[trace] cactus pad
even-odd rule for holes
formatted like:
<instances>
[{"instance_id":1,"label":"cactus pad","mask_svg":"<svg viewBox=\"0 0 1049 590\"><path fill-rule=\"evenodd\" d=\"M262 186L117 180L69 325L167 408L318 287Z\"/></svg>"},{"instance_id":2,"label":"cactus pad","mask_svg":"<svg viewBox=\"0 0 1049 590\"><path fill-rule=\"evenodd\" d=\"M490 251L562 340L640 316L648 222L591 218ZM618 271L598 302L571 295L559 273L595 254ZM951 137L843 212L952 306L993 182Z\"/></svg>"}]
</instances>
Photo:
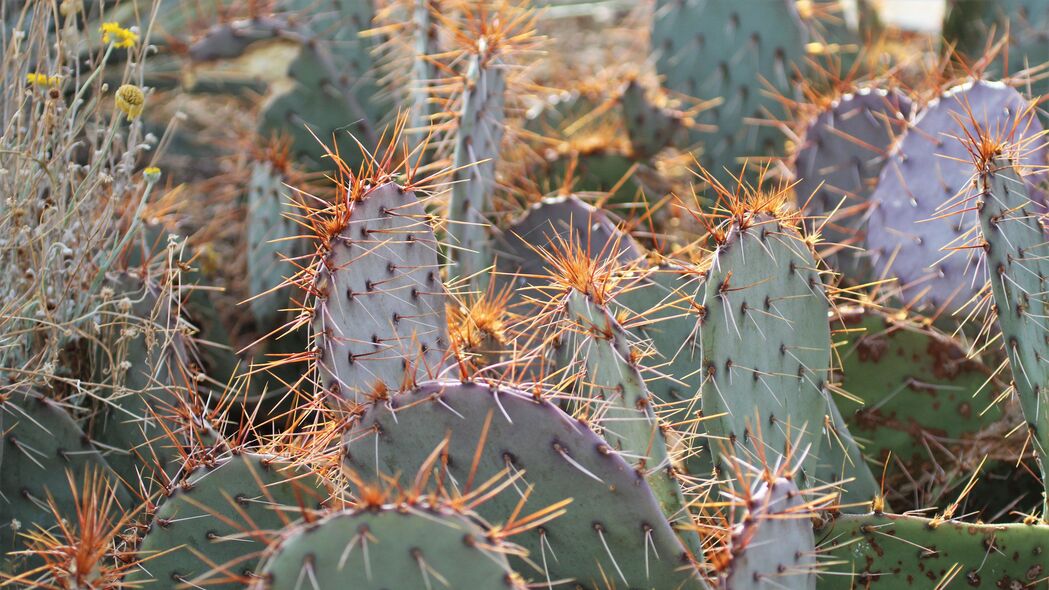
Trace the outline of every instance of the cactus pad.
<instances>
[{"instance_id":1,"label":"cactus pad","mask_svg":"<svg viewBox=\"0 0 1049 590\"><path fill-rule=\"evenodd\" d=\"M862 406L841 396L834 398L853 434L864 440L866 453L880 465L891 455L909 466L908 471L918 474L932 469L940 460L929 455L929 448L946 445L956 454L966 447L979 445L979 434L1002 417L1002 411L994 401L999 392L987 383L992 371L977 360L968 358L965 350L948 336L928 327L873 310L849 308L840 312L841 325L848 331L837 349L841 364L841 388L862 401ZM939 442L930 446L930 436Z\"/></svg>"},{"instance_id":2,"label":"cactus pad","mask_svg":"<svg viewBox=\"0 0 1049 590\"><path fill-rule=\"evenodd\" d=\"M468 518L447 509L412 505L333 513L316 522L292 528L269 553L265 559L260 583L255 588L269 590L298 590L305 587L322 588L351 588L358 590L445 588L467 588L481 590L521 589L497 541L488 539L484 530Z\"/></svg>"},{"instance_id":3,"label":"cactus pad","mask_svg":"<svg viewBox=\"0 0 1049 590\"><path fill-rule=\"evenodd\" d=\"M846 590L856 588L926 589L935 587L953 573L957 587L990 588L1032 588L1045 581L1049 560L1049 531L1043 526L1018 524L988 525L884 514L841 516L823 524L816 532L820 553L834 565L827 566L820 579L820 590Z\"/></svg>"},{"instance_id":4,"label":"cactus pad","mask_svg":"<svg viewBox=\"0 0 1049 590\"><path fill-rule=\"evenodd\" d=\"M736 171L739 158L754 157L781 151L783 136L774 126L759 124L761 120L782 119L785 113L775 94L793 96L795 70L804 60L807 31L792 0L741 3L730 0L660 0L656 2L651 40L657 70L669 90L705 101L719 100L717 104L697 114L696 123L710 126L711 131L695 131L690 141L704 145L700 162L717 177L725 180L725 169Z\"/></svg>"},{"instance_id":5,"label":"cactus pad","mask_svg":"<svg viewBox=\"0 0 1049 590\"><path fill-rule=\"evenodd\" d=\"M589 410L598 414L605 439L641 471L647 474L646 479L659 500L663 511L673 523L683 522L687 526L692 526L678 482L674 478L666 441L653 407L654 403L635 360L634 350L627 334L605 308L578 291L572 291L566 298L566 312L574 324L572 350L583 374L582 387L584 398L580 403L583 413Z\"/></svg>"},{"instance_id":6,"label":"cactus pad","mask_svg":"<svg viewBox=\"0 0 1049 590\"><path fill-rule=\"evenodd\" d=\"M822 226L822 235L829 243L860 246L864 243L864 230L869 213L868 200L894 141L906 128L912 109L911 101L901 92L865 89L842 97L818 114L805 131L800 147L794 156L792 166L797 182L795 190L799 204L805 204L807 214L820 219L833 215L830 221ZM856 249L848 248L835 254L828 262L852 280L863 281L863 267Z\"/></svg>"},{"instance_id":7,"label":"cactus pad","mask_svg":"<svg viewBox=\"0 0 1049 590\"><path fill-rule=\"evenodd\" d=\"M198 584L208 588L239 589L249 579L271 534L300 518L303 509L315 509L328 499L328 491L318 477L311 474L304 476L277 457L244 453L235 455L216 466L203 466L186 474L181 483L160 503L152 522L139 547L140 566L129 573L128 582L170 587L183 583Z\"/></svg>"},{"instance_id":8,"label":"cactus pad","mask_svg":"<svg viewBox=\"0 0 1049 590\"><path fill-rule=\"evenodd\" d=\"M742 522L736 526L731 537L730 558L724 572L720 572L721 587L727 590L747 590L769 588L796 590L816 590L816 554L815 539L811 522L811 510L792 481L781 477L769 482L760 482L757 490L749 497L747 513Z\"/></svg>"},{"instance_id":9,"label":"cactus pad","mask_svg":"<svg viewBox=\"0 0 1049 590\"><path fill-rule=\"evenodd\" d=\"M529 560L541 568L516 568L526 579L542 582L573 578L580 587L591 589L602 587L603 579L630 588L704 588L704 584L696 578L686 551L661 513L658 502L640 473L583 423L572 418L551 403L516 390L478 383L430 382L369 409L346 435L345 465L364 478L389 473L412 477L435 448L446 442L448 476L463 487L469 479L480 483L506 470L523 478L514 486L476 508L489 522L503 522L515 511L525 489L534 485L524 511L535 511L571 498L566 514L514 538L516 543L529 550ZM608 506L624 507L613 516ZM477 456L476 471L471 469Z\"/></svg>"},{"instance_id":10,"label":"cactus pad","mask_svg":"<svg viewBox=\"0 0 1049 590\"><path fill-rule=\"evenodd\" d=\"M299 55L289 66L288 73L294 83L268 98L263 107L260 124L260 133L265 136L278 132L291 134L294 154L315 166L322 166L325 152L318 140L330 145L333 140L344 158L360 152L350 133L371 145L376 139L376 127L387 114L388 106L376 77L374 51L374 38L360 35L370 29L374 18L374 3L370 0L349 0L325 4L327 10L318 10L320 5L314 0L280 0L277 10L283 14L309 14L304 20L289 19L303 40Z\"/></svg>"},{"instance_id":11,"label":"cactus pad","mask_svg":"<svg viewBox=\"0 0 1049 590\"><path fill-rule=\"evenodd\" d=\"M118 478L65 409L56 402L36 392L25 390L13 390L0 395L0 515L0 554L19 548L23 541L18 534L55 526L55 517L47 502L50 497L61 515L76 514L74 492L89 473L102 471L113 485L118 485Z\"/></svg>"},{"instance_id":12,"label":"cactus pad","mask_svg":"<svg viewBox=\"0 0 1049 590\"><path fill-rule=\"evenodd\" d=\"M970 155L963 141L967 134L973 137L980 135L969 115L985 134L1006 136L1014 143L1023 143L1041 132L1042 128L1024 98L1012 88L1000 83L977 81L953 88L923 112L894 149L881 173L877 189L871 196L874 208L868 224L867 244L877 275L897 278L907 300L921 296L921 301L937 307L946 306L952 310L967 302L980 286L971 280L976 261L971 250L948 250L965 246L974 238L978 223L966 200L973 175ZM1024 165L1045 166L1047 149L1036 141L1024 154ZM1027 178L1035 184L1042 175Z\"/></svg>"},{"instance_id":13,"label":"cactus pad","mask_svg":"<svg viewBox=\"0 0 1049 590\"><path fill-rule=\"evenodd\" d=\"M472 284L479 285L487 275L484 271L492 264L490 246L488 217L491 211L492 193L495 187L495 175L505 121L504 103L506 90L505 74L498 61L487 55L473 55L471 59L462 100L462 108L457 129L454 162L456 170L449 203L448 229L451 241L451 260L450 277L478 277Z\"/></svg>"},{"instance_id":14,"label":"cactus pad","mask_svg":"<svg viewBox=\"0 0 1049 590\"><path fill-rule=\"evenodd\" d=\"M318 365L324 385L331 394L357 402L364 395L398 390L439 367L448 345L443 286L440 278L434 234L422 206L413 194L390 182L367 191L361 199L350 204L349 216L342 231L333 239L318 266L315 287L319 294L315 305L313 324L320 356Z\"/></svg>"},{"instance_id":15,"label":"cactus pad","mask_svg":"<svg viewBox=\"0 0 1049 590\"><path fill-rule=\"evenodd\" d=\"M1049 340L1045 337L1049 329L1049 305L1046 294L1049 283L1049 262L1045 232L1041 220L1046 211L1044 206L1031 200L1023 178L1007 159L997 157L986 165L979 178L981 197L978 205L980 224L985 242L986 265L1004 345L1012 373L1012 383L1018 395L1040 464L1045 485L1049 487L1049 360ZM1049 506L1049 496L1044 501Z\"/></svg>"},{"instance_id":16,"label":"cactus pad","mask_svg":"<svg viewBox=\"0 0 1049 590\"><path fill-rule=\"evenodd\" d=\"M257 161L252 164L247 190L248 277L250 292L254 297L249 304L257 326L262 331L267 332L280 324L284 309L291 307L283 292L273 292L284 282L282 257L291 257L291 245L298 241L286 239L299 233L296 224L285 215L291 214L291 207L284 204L284 176L268 161Z\"/></svg>"},{"instance_id":17,"label":"cactus pad","mask_svg":"<svg viewBox=\"0 0 1049 590\"><path fill-rule=\"evenodd\" d=\"M702 408L708 432L719 440L710 441L716 455L737 455L756 465L763 456L773 465L792 448L794 457L807 456L806 467L813 467L820 454L821 431L827 401L823 390L830 368L829 302L811 249L794 228L767 214L756 212L745 227L732 223L713 256L705 291L705 313L701 334L706 375L702 395Z\"/></svg>"}]
</instances>

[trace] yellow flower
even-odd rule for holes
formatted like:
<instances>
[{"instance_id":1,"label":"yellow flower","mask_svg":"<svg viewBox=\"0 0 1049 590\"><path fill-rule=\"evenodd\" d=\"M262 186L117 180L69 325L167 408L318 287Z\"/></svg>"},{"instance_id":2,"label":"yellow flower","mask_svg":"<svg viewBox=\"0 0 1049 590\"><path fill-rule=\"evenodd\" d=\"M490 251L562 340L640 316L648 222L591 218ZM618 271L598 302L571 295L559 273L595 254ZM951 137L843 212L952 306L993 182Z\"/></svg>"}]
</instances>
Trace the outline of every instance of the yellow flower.
<instances>
[{"instance_id":1,"label":"yellow flower","mask_svg":"<svg viewBox=\"0 0 1049 590\"><path fill-rule=\"evenodd\" d=\"M152 183L156 182L160 178L161 174L161 169L155 166L151 166L143 169L143 175L147 182Z\"/></svg>"},{"instance_id":2,"label":"yellow flower","mask_svg":"<svg viewBox=\"0 0 1049 590\"><path fill-rule=\"evenodd\" d=\"M56 76L51 76L41 73L29 73L26 77L28 84L38 86L58 86L60 82L60 77Z\"/></svg>"},{"instance_id":3,"label":"yellow flower","mask_svg":"<svg viewBox=\"0 0 1049 590\"><path fill-rule=\"evenodd\" d=\"M128 29L121 27L118 22L107 22L102 25L100 30L103 34L102 41L105 43L112 43L118 48L132 48L139 39L139 35Z\"/></svg>"},{"instance_id":4,"label":"yellow flower","mask_svg":"<svg viewBox=\"0 0 1049 590\"><path fill-rule=\"evenodd\" d=\"M115 95L115 102L116 106L127 115L127 120L130 121L141 114L144 108L145 96L143 92L139 87L129 84L125 84L118 88Z\"/></svg>"}]
</instances>

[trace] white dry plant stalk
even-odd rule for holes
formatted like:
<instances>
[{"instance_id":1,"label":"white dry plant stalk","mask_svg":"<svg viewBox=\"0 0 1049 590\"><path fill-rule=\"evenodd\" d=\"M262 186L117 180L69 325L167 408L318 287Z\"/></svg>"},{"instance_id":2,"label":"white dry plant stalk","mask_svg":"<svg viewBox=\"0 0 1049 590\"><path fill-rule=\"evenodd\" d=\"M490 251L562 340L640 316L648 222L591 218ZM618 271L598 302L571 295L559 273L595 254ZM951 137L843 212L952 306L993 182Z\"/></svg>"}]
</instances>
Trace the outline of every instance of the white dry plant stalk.
<instances>
[{"instance_id":1,"label":"white dry plant stalk","mask_svg":"<svg viewBox=\"0 0 1049 590\"><path fill-rule=\"evenodd\" d=\"M175 125L172 119L161 138L144 131L141 116L132 118L116 107L114 95L118 87L126 83L145 90L147 57L158 50L149 41L161 0L137 4L138 12L123 10L125 2L84 2L80 0L39 0L25 3L0 0L3 52L0 79L0 266L0 381L4 388L28 386L48 391L61 384L74 403L86 403L85 397L106 398L126 361L126 352L100 355L113 365L93 368L94 379L83 380L63 364L63 354L80 343L119 348L104 338L102 326L112 323L112 316L103 312L122 297L107 286L106 274L127 268L127 255L141 231L140 217L147 199L159 196L157 173L143 173L158 157ZM114 17L99 10L137 16L138 22L118 23L139 37L131 48L103 42L100 26ZM152 274L165 288L180 281L169 272L180 267L167 256L159 256Z\"/></svg>"}]
</instances>

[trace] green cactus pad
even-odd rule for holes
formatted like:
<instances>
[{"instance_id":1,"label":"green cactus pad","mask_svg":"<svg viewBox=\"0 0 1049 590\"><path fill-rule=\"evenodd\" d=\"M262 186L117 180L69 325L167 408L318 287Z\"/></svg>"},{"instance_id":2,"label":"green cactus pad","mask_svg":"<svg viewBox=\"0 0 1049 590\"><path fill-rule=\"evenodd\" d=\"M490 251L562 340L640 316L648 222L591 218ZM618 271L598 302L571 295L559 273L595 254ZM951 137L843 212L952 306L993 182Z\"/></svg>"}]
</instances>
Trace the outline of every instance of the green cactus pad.
<instances>
[{"instance_id":1,"label":"green cactus pad","mask_svg":"<svg viewBox=\"0 0 1049 590\"><path fill-rule=\"evenodd\" d=\"M329 393L345 399L363 402L363 397L375 392L396 391L439 369L448 346L443 287L441 280L434 234L421 204L413 195L391 182L367 191L360 201L352 202L348 222L319 262L315 286L319 295L315 303L313 325L320 357L318 365L323 384Z\"/></svg>"},{"instance_id":2,"label":"green cactus pad","mask_svg":"<svg viewBox=\"0 0 1049 590\"><path fill-rule=\"evenodd\" d=\"M810 478L820 457L823 421L827 404L823 387L829 376L830 358L829 304L813 253L795 229L764 213L755 213L746 227L732 224L714 253L706 286L705 313L701 334L706 374L701 401L708 432L719 440L710 441L715 454L736 455L754 464L763 456L775 465L791 446L794 460L806 457L805 468Z\"/></svg>"},{"instance_id":3,"label":"green cactus pad","mask_svg":"<svg viewBox=\"0 0 1049 590\"><path fill-rule=\"evenodd\" d=\"M863 404L837 395L834 399L852 433L864 442L864 449L877 466L883 464L891 455L905 464L913 474L935 469L941 458L928 455L930 448L944 445L954 453L969 445L979 444L978 435L1003 417L1001 409L994 401L1000 392L988 383L991 371L976 359L970 359L963 348L947 335L892 314L858 308L845 308L833 323L846 331L837 350L841 363L841 388ZM935 437L937 444L929 446L928 437Z\"/></svg>"},{"instance_id":4,"label":"green cactus pad","mask_svg":"<svg viewBox=\"0 0 1049 590\"><path fill-rule=\"evenodd\" d=\"M336 512L316 522L293 528L271 549L264 562L260 590L298 590L304 588L351 588L355 590L454 588L485 590L520 589L504 553L500 552L499 542L488 539L484 530L467 517L445 508L420 506L391 506L376 509Z\"/></svg>"},{"instance_id":5,"label":"green cactus pad","mask_svg":"<svg viewBox=\"0 0 1049 590\"><path fill-rule=\"evenodd\" d=\"M769 483L761 482L749 499L746 517L734 528L730 543L730 559L724 571L718 572L723 590L757 590L766 588L784 590L815 590L817 569L815 539L811 519L812 512L792 480L778 478Z\"/></svg>"},{"instance_id":6,"label":"green cactus pad","mask_svg":"<svg viewBox=\"0 0 1049 590\"><path fill-rule=\"evenodd\" d=\"M375 10L372 0L344 0L321 9L316 0L280 0L277 10L282 14L310 17L300 20L292 17L289 22L304 39L300 54L289 66L288 73L295 83L268 98L262 109L260 134L287 133L293 139L293 154L312 167L331 167L323 158L326 152L318 140L331 147L332 141L354 170L359 163L353 155L361 153L351 134L367 145L373 145L377 138L376 129L390 109L376 77L373 37L362 37L361 33L371 28Z\"/></svg>"},{"instance_id":7,"label":"green cactus pad","mask_svg":"<svg viewBox=\"0 0 1049 590\"><path fill-rule=\"evenodd\" d=\"M328 499L329 492L320 479L312 474L304 475L277 457L247 453L232 456L216 466L202 466L185 475L182 481L167 497L162 499L152 521L139 546L138 557L143 562L128 574L127 582L141 584L145 587L174 587L182 583L197 584L207 588L240 589L252 576L263 550L274 533L300 518L303 509L315 509Z\"/></svg>"},{"instance_id":8,"label":"green cactus pad","mask_svg":"<svg viewBox=\"0 0 1049 590\"><path fill-rule=\"evenodd\" d=\"M495 175L505 121L504 105L506 89L505 73L497 59L489 55L472 55L466 77L462 100L462 107L456 132L454 159L455 171L449 204L448 228L451 264L448 276L456 278L472 277L470 285L483 292L488 274L484 271L492 265L492 255L490 243L489 219L492 209L492 193L495 187Z\"/></svg>"},{"instance_id":9,"label":"green cactus pad","mask_svg":"<svg viewBox=\"0 0 1049 590\"><path fill-rule=\"evenodd\" d=\"M119 486L119 479L69 414L56 402L36 392L24 390L11 390L0 395L0 524L0 555L11 550L21 549L24 540L18 535L57 524L47 499L53 499L55 507L62 516L77 514L73 489L79 490L87 475L100 472L115 486Z\"/></svg>"},{"instance_id":10,"label":"green cactus pad","mask_svg":"<svg viewBox=\"0 0 1049 590\"><path fill-rule=\"evenodd\" d=\"M981 228L985 242L986 265L1003 342L1012 373L1012 384L1017 393L1042 470L1043 482L1049 490L1049 338L1049 305L1046 294L1049 283L1049 262L1045 230L1041 220L1046 211L1044 206L1031 200L1025 183L1019 171L1005 158L997 157L982 170L978 181L981 192L978 208ZM1048 496L1042 505L1049 506Z\"/></svg>"},{"instance_id":11,"label":"green cactus pad","mask_svg":"<svg viewBox=\"0 0 1049 590\"><path fill-rule=\"evenodd\" d=\"M650 269L643 277L626 283L614 296L613 306L620 306L630 311L632 316L644 324L636 329L639 336L649 340L655 353L641 359L641 364L647 369L646 386L658 400L669 403L695 399L701 387L703 374L702 365L702 352L699 347L700 309L699 301L703 300L705 273L696 269L669 265Z\"/></svg>"},{"instance_id":12,"label":"green cactus pad","mask_svg":"<svg viewBox=\"0 0 1049 590\"><path fill-rule=\"evenodd\" d=\"M821 556L830 564L824 567L819 582L820 590L851 590L856 588L887 589L932 589L953 574L955 582L947 587L996 589L1001 588L1035 588L1044 583L1049 566L1049 530L1044 526L1017 524L996 525L978 524L885 514L842 515L816 528L816 535Z\"/></svg>"},{"instance_id":13,"label":"green cactus pad","mask_svg":"<svg viewBox=\"0 0 1049 590\"><path fill-rule=\"evenodd\" d=\"M592 590L606 587L605 580L617 586L652 589L703 588L685 550L661 512L658 501L640 473L583 423L575 420L553 404L516 390L483 383L427 382L415 390L393 396L388 402L371 407L345 435L345 465L361 477L375 478L384 473L413 477L433 451L446 440L448 478L464 491L477 453L477 467L472 479L475 486L504 471L522 476L515 485L476 508L489 522L504 522L517 508L524 490L533 485L522 515L571 499L564 515L515 537L514 541L529 551L529 561L538 567L522 565L515 568L527 580L539 583L572 578L579 587ZM487 423L486 439L480 439Z\"/></svg>"},{"instance_id":14,"label":"green cactus pad","mask_svg":"<svg viewBox=\"0 0 1049 590\"><path fill-rule=\"evenodd\" d=\"M620 98L627 132L631 140L632 156L637 159L651 158L673 141L675 137L684 127L682 120L671 111L653 104L646 95L645 89L636 81L631 81L626 85Z\"/></svg>"},{"instance_id":15,"label":"green cactus pad","mask_svg":"<svg viewBox=\"0 0 1049 590\"><path fill-rule=\"evenodd\" d=\"M566 299L566 313L575 324L570 349L575 352L574 360L583 372L581 389L585 399L578 401L579 411L596 413L605 439L640 471L647 474L646 479L659 501L663 512L673 524L681 523L688 527L693 525L678 483L674 478L666 440L654 410L654 401L646 386L634 356L629 336L605 308L578 291L572 291ZM690 547L698 551L699 538L689 534Z\"/></svg>"},{"instance_id":16,"label":"green cactus pad","mask_svg":"<svg viewBox=\"0 0 1049 590\"><path fill-rule=\"evenodd\" d=\"M282 324L281 318L288 313L281 311L290 307L286 293L273 291L284 282L288 265L281 263L283 258L291 258L292 245L299 241L286 239L299 233L297 226L288 216L293 211L285 201L285 194L290 191L284 187L284 175L269 161L256 161L251 166L251 173L247 188L247 213L248 279L250 292L254 297L249 304L257 326L264 334Z\"/></svg>"},{"instance_id":17,"label":"green cactus pad","mask_svg":"<svg viewBox=\"0 0 1049 590\"><path fill-rule=\"evenodd\" d=\"M697 130L690 134L690 142L702 144L701 164L724 182L732 180L726 171L738 171L740 158L755 157L782 152L784 135L773 126L760 122L785 117L783 105L775 95L794 96L794 69L803 66L807 33L792 0L772 0L761 2L739 2L731 0L657 0L650 42L657 70L669 90L705 101L719 101L696 116L696 123L711 126L705 131Z\"/></svg>"}]
</instances>

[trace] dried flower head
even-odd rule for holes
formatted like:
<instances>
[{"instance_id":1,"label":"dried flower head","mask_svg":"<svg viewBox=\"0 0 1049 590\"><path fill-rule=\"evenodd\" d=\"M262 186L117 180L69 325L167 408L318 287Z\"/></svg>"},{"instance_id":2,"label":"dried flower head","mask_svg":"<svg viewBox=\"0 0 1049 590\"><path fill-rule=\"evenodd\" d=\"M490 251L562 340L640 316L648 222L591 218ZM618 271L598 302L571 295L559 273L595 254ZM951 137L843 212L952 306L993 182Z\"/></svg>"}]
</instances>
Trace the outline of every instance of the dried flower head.
<instances>
[{"instance_id":1,"label":"dried flower head","mask_svg":"<svg viewBox=\"0 0 1049 590\"><path fill-rule=\"evenodd\" d=\"M139 116L142 112L144 108L145 96L141 88L130 84L125 84L118 89L115 96L115 102L117 107L127 115L127 120L130 121Z\"/></svg>"}]
</instances>

